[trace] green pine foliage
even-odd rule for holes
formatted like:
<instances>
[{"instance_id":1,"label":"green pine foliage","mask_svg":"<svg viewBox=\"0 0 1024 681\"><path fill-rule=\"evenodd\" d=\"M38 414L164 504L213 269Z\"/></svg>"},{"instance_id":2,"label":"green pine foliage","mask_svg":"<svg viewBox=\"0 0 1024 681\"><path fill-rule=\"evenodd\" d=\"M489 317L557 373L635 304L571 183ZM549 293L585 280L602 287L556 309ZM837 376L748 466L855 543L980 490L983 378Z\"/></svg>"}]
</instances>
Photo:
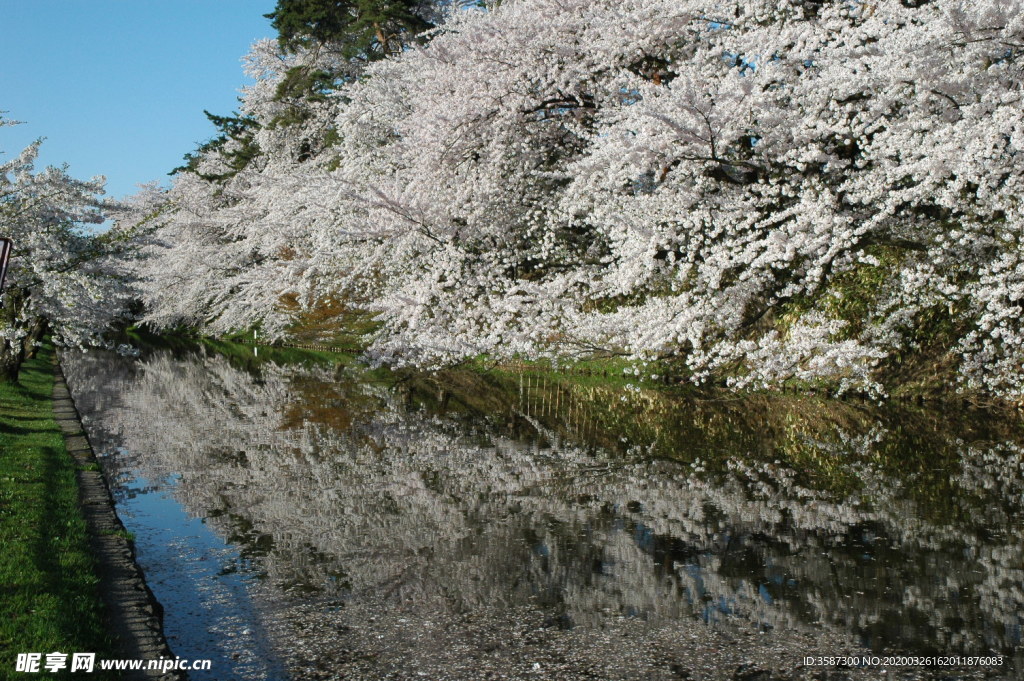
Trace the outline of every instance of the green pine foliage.
<instances>
[{"instance_id":1,"label":"green pine foliage","mask_svg":"<svg viewBox=\"0 0 1024 681\"><path fill-rule=\"evenodd\" d=\"M185 164L174 169L169 174L173 175L182 172L192 172L210 182L222 183L249 165L261 152L254 133L260 128L260 124L255 118L236 114L231 116L220 116L204 110L204 114L219 131L216 136L199 146L195 151L184 155ZM218 150L230 169L223 173L204 173L200 171L200 162L206 156ZM238 145L229 145L229 141L236 141Z\"/></svg>"},{"instance_id":2,"label":"green pine foliage","mask_svg":"<svg viewBox=\"0 0 1024 681\"><path fill-rule=\"evenodd\" d=\"M339 49L345 58L372 61L399 52L419 34L433 26L424 16L423 3L416 0L278 0L275 10L266 15L279 35L279 44L284 52L293 53L301 49L310 49L327 44Z\"/></svg>"}]
</instances>

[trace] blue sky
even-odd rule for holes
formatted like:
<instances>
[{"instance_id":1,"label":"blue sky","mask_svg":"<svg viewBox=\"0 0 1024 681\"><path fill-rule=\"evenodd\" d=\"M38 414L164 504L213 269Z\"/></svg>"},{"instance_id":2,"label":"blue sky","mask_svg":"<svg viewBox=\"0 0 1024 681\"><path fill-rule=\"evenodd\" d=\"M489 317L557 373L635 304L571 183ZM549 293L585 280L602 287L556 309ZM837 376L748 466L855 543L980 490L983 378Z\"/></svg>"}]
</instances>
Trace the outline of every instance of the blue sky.
<instances>
[{"instance_id":1,"label":"blue sky","mask_svg":"<svg viewBox=\"0 0 1024 681\"><path fill-rule=\"evenodd\" d=\"M23 121L27 124L0 129L0 149L8 159L37 137L44 137L39 166L69 164L71 175L82 178L105 174L109 196L119 197L136 192L136 184L157 180L166 185L168 171L181 164L183 155L215 133L202 111L226 115L237 108L238 89L248 82L242 71L241 58L256 39L275 36L264 14L274 10L275 0L0 0L0 108L5 118Z\"/></svg>"}]
</instances>

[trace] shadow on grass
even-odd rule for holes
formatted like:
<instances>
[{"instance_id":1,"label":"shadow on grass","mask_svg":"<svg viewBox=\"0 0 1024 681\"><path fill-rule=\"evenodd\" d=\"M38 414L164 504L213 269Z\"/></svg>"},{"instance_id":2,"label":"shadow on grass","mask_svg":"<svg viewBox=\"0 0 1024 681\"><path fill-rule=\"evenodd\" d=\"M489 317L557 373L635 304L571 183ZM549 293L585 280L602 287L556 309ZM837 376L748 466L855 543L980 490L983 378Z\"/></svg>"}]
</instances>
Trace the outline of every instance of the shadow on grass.
<instances>
[{"instance_id":1,"label":"shadow on grass","mask_svg":"<svg viewBox=\"0 0 1024 681\"><path fill-rule=\"evenodd\" d=\"M24 366L18 384L0 384L0 512L4 552L0 564L0 610L7 621L0 628L0 651L54 650L109 651L98 593L98 581L80 509L74 461L66 450L59 424L54 420L52 397L53 378L52 351L48 350ZM53 678L66 678L58 673ZM98 678L110 676L97 673Z\"/></svg>"},{"instance_id":2,"label":"shadow on grass","mask_svg":"<svg viewBox=\"0 0 1024 681\"><path fill-rule=\"evenodd\" d=\"M0 424L0 433L7 435L23 436L28 435L52 432L51 428L44 427L36 428L28 428L17 426L9 426L5 424ZM34 420L32 419L24 419L27 420Z\"/></svg>"},{"instance_id":3,"label":"shadow on grass","mask_svg":"<svg viewBox=\"0 0 1024 681\"><path fill-rule=\"evenodd\" d=\"M86 543L84 522L79 515L77 482L74 478L74 463L63 447L44 447L40 457L44 473L44 501L38 517L40 531L34 546L34 562L43 578L41 587L61 604L53 623L62 640L92 649L109 648L110 642L104 640L101 611L98 607L98 581L93 560Z\"/></svg>"}]
</instances>

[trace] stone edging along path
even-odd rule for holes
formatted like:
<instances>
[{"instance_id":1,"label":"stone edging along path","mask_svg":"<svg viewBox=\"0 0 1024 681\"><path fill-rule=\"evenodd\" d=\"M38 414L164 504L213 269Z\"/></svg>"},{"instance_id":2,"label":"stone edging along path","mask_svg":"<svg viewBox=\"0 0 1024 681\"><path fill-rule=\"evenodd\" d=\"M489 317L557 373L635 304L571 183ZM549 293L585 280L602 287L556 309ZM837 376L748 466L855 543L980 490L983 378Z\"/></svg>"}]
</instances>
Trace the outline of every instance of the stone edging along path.
<instances>
[{"instance_id":1,"label":"stone edging along path","mask_svg":"<svg viewBox=\"0 0 1024 681\"><path fill-rule=\"evenodd\" d=\"M163 610L146 584L142 573L135 561L134 548L128 540L126 531L115 511L112 497L85 432L59 363L54 362L55 377L53 393L54 417L64 436L66 447L76 464L81 509L88 528L91 548L100 578L100 592L106 608L109 630L116 642L116 654L122 659L150 660L173 657L163 633ZM184 672L160 672L156 670L123 671L123 679L130 681L184 681L187 677Z\"/></svg>"}]
</instances>

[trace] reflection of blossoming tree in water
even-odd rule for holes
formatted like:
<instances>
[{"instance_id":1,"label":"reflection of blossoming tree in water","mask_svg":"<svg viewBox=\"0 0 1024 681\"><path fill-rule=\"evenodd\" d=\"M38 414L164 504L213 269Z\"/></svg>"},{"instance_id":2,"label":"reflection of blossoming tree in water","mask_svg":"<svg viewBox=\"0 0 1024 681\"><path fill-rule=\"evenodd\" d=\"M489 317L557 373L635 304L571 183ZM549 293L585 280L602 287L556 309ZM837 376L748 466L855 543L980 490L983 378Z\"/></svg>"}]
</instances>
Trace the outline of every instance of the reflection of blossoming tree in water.
<instances>
[{"instance_id":1,"label":"reflection of blossoming tree in water","mask_svg":"<svg viewBox=\"0 0 1024 681\"><path fill-rule=\"evenodd\" d=\"M305 589L422 613L538 606L565 624L598 628L612 616L640 617L652 624L691 619L747 621L778 630L811 632L822 626L881 648L969 654L1015 649L1024 606L1022 556L1018 512L1024 483L1021 448L1013 442L970 444L952 439L932 460L951 467L931 477L915 470L899 471L903 447L943 439L942 433L901 432L863 414L846 427L808 423L763 438L764 455L751 455L750 433L734 424L725 429L743 449L730 449L728 440L674 440L626 445L617 453L564 439L564 433L601 418L600 394L586 388L591 412L572 397L573 386L539 390L529 377L504 393L484 394L479 379L466 379L479 393L458 393L459 380L443 381L448 393L439 400L416 378L395 389L358 381L355 374L264 365L255 378L218 356L180 361L164 353L117 374L106 358L89 355L68 362L68 374L87 415L94 388L110 380L123 397L90 417L110 433L101 440L121 445L150 480L180 474L176 494L190 511L243 544L272 582L293 595ZM607 408L637 415L639 407L659 409L659 395L636 394ZM688 448L677 461L645 460L646 452ZM698 421L716 419L714 407L677 406ZM499 410L469 418L467 405L484 403ZM942 510L929 504L928 485L940 487ZM776 422L794 422L793 413L781 413ZM523 438L524 424L532 424L533 437Z\"/></svg>"}]
</instances>

